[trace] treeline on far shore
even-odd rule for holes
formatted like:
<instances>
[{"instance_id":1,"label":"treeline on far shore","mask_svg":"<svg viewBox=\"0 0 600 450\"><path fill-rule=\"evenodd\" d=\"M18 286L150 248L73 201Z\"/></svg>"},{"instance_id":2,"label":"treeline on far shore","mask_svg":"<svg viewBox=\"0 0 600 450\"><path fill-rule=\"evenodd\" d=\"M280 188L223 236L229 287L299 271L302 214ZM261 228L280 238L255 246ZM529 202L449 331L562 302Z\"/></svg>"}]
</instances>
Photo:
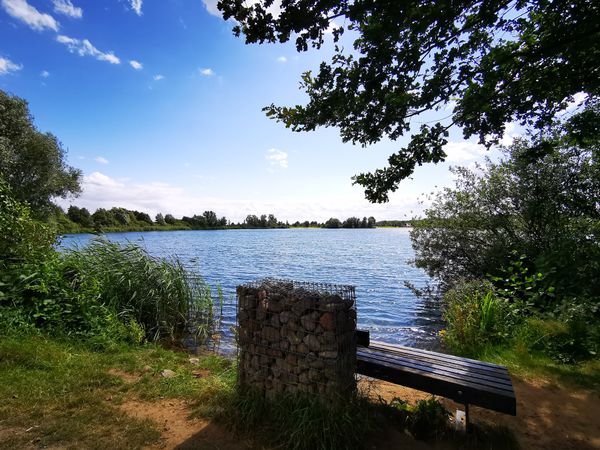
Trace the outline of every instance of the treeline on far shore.
<instances>
[{"instance_id":1,"label":"treeline on far shore","mask_svg":"<svg viewBox=\"0 0 600 450\"><path fill-rule=\"evenodd\" d=\"M159 213L153 218L147 213L120 207L114 207L110 209L100 208L92 213L85 207L70 206L66 213L61 209L57 208L51 220L55 223L59 232L63 234L93 232L147 231L162 230L177 230L244 229L293 228L364 228L387 227L406 227L411 226L411 220L390 220L378 221L373 217L350 217L345 220L331 218L323 223L316 221L296 221L292 223L279 221L273 214L249 215L241 222L233 222L224 217L218 217L214 211L206 211L201 214L176 218L171 214L165 214Z\"/></svg>"}]
</instances>

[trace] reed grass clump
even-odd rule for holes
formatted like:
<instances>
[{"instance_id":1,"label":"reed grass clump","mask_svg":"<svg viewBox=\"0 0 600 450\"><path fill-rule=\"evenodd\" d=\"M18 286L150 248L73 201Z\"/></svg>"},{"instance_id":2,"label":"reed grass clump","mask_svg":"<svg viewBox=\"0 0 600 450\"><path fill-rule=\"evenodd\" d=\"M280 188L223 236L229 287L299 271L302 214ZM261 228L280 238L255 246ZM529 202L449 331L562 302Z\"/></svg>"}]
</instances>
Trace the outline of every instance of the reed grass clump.
<instances>
[{"instance_id":1,"label":"reed grass clump","mask_svg":"<svg viewBox=\"0 0 600 450\"><path fill-rule=\"evenodd\" d=\"M99 302L123 322L127 323L134 321L143 328L146 338L154 341L165 338L174 339L178 337L189 327L197 334L208 335L214 323L213 309L214 305L210 288L201 277L190 274L177 258L165 259L153 257L144 249L131 243L121 244L103 240L97 240L85 247L68 251L64 257L67 264L71 266L73 271L87 278L92 278L99 286ZM193 317L193 325L189 322Z\"/></svg>"}]
</instances>

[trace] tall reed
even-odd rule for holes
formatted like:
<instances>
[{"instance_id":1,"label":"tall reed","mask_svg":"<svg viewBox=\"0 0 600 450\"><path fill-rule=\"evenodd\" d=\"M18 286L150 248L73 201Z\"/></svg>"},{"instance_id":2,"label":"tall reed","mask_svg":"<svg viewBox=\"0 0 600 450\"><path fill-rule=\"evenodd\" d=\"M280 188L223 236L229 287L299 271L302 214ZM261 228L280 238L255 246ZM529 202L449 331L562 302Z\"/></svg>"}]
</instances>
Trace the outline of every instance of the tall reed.
<instances>
[{"instance_id":1,"label":"tall reed","mask_svg":"<svg viewBox=\"0 0 600 450\"><path fill-rule=\"evenodd\" d=\"M182 334L193 318L196 332L207 334L214 323L213 310L213 302L210 288L201 277L191 275L177 258L164 259L151 256L145 249L131 243L121 244L99 238L86 247L68 251L65 256L81 273L94 279L100 284L100 301L123 321L135 320L144 328L147 338L151 340L166 338L173 339Z\"/></svg>"}]
</instances>

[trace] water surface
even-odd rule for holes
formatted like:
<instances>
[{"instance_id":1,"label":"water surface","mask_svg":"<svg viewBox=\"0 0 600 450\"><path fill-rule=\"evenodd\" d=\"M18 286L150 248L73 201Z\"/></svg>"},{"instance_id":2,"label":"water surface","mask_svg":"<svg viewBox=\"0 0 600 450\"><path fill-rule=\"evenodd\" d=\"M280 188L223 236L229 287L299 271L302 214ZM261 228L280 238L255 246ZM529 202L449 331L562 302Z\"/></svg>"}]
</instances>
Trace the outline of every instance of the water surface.
<instances>
[{"instance_id":1,"label":"water surface","mask_svg":"<svg viewBox=\"0 0 600 450\"><path fill-rule=\"evenodd\" d=\"M264 277L288 278L303 281L356 285L358 327L371 331L371 339L392 343L429 348L436 346L440 321L437 305L417 297L404 284L405 279L418 287L424 287L430 279L423 271L409 264L414 255L410 242L408 228L382 228L378 229L294 229L187 231L109 233L104 236L112 241L137 243L154 256L177 256L189 270L199 274L213 286L221 284L225 297L223 329L225 336L230 336L230 327L235 324L235 286ZM86 245L94 235L65 235L61 244L63 248Z\"/></svg>"}]
</instances>

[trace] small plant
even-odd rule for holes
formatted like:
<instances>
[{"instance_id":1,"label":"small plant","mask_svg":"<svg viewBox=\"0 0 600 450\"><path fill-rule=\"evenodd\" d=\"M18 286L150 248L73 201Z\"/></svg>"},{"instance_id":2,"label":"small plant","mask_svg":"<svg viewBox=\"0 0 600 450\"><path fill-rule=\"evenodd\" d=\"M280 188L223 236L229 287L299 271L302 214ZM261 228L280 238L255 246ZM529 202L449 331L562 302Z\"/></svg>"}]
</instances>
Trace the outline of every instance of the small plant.
<instances>
[{"instance_id":1,"label":"small plant","mask_svg":"<svg viewBox=\"0 0 600 450\"><path fill-rule=\"evenodd\" d=\"M411 433L418 439L426 440L433 439L438 439L446 434L449 429L451 413L434 397L424 400L419 400L414 407L410 408L410 413L408 417L408 423Z\"/></svg>"},{"instance_id":2,"label":"small plant","mask_svg":"<svg viewBox=\"0 0 600 450\"><path fill-rule=\"evenodd\" d=\"M447 323L447 328L441 333L444 343L449 346L452 350L462 354L475 356L481 352L487 345L497 343L505 338L504 323L504 310L503 305L496 297L492 285L488 282L472 281L458 284L455 288L447 292L444 297L444 310L443 315Z\"/></svg>"}]
</instances>

